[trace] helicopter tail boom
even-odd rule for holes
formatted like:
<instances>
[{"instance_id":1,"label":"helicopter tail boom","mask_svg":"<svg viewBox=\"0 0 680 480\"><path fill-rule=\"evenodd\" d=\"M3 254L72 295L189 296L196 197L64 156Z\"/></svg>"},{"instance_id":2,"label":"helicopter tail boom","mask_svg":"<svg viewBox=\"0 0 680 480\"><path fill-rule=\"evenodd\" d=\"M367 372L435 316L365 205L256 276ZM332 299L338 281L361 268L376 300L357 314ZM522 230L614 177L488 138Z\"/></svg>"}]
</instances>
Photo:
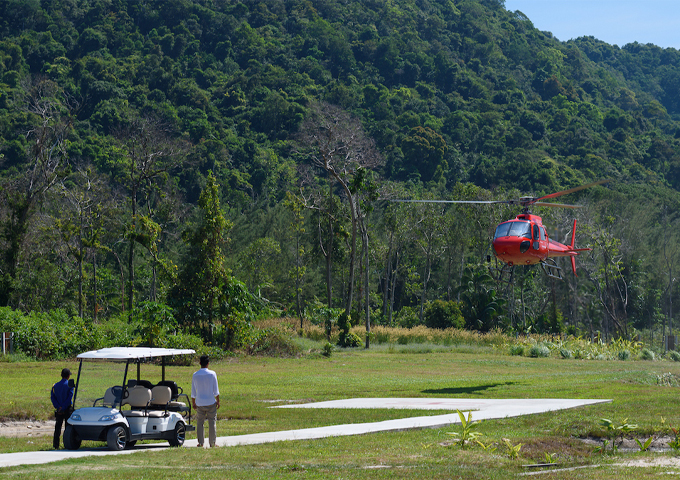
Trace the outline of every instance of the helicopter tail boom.
<instances>
[{"instance_id":1,"label":"helicopter tail boom","mask_svg":"<svg viewBox=\"0 0 680 480\"><path fill-rule=\"evenodd\" d=\"M593 250L590 248L575 248L575 242L576 220L574 220L572 232L571 244L566 245L550 240L550 246L548 256L551 257L569 257L571 264L574 276L577 276L576 271L575 258L580 252Z\"/></svg>"}]
</instances>

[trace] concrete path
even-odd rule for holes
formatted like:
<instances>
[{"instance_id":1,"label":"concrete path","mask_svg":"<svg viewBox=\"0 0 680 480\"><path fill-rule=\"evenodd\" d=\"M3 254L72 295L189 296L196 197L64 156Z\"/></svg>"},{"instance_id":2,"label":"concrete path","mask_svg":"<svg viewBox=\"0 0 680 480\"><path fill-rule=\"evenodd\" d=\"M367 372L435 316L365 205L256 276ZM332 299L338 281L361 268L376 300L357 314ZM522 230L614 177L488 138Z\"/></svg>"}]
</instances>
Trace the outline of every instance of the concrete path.
<instances>
[{"instance_id":1,"label":"concrete path","mask_svg":"<svg viewBox=\"0 0 680 480\"><path fill-rule=\"evenodd\" d=\"M320 439L325 437L356 435L386 431L395 431L422 428L437 428L461 422L455 409L463 411L472 411L472 420L483 420L512 417L611 402L610 400L585 399L581 400L567 399L455 399L430 398L369 398L341 400L305 404L283 405L272 408L387 408L437 410L446 410L455 412L441 415L413 417L379 422L343 425L223 437L218 437L217 446L249 445L280 441ZM169 447L167 443L139 445L133 449L115 453L105 448L82 448L76 451L62 450L0 454L0 467L48 463L66 459L105 455L126 454L148 450L157 450ZM184 442L184 447L196 447L197 439L191 439Z\"/></svg>"}]
</instances>

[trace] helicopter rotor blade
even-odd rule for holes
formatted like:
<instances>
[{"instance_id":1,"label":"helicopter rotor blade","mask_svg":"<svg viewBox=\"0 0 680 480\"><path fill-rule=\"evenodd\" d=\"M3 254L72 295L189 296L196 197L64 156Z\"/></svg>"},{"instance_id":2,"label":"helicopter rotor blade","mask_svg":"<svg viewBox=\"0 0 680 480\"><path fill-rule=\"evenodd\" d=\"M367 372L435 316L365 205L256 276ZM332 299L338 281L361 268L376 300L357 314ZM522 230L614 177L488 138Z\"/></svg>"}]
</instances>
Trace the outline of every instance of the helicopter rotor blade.
<instances>
[{"instance_id":1,"label":"helicopter rotor blade","mask_svg":"<svg viewBox=\"0 0 680 480\"><path fill-rule=\"evenodd\" d=\"M605 179L569 189L539 197L523 197L518 200L491 200L487 201L463 200L405 200L401 199L389 200L394 202L409 203L434 203L457 204L498 204L517 205L527 208L534 205L538 206L568 208L572 209L581 208L581 206L573 205L542 202L542 200L549 199L577 192L581 190L606 183L611 180Z\"/></svg>"},{"instance_id":2,"label":"helicopter rotor blade","mask_svg":"<svg viewBox=\"0 0 680 480\"><path fill-rule=\"evenodd\" d=\"M394 202L407 203L448 203L471 204L490 204L509 203L512 201L466 201L444 200L407 200L395 199L397 200L390 200Z\"/></svg>"},{"instance_id":3,"label":"helicopter rotor blade","mask_svg":"<svg viewBox=\"0 0 680 480\"><path fill-rule=\"evenodd\" d=\"M546 199L550 198L554 198L560 196L572 193L588 188L605 183L609 182L609 179L605 179L585 185L584 185L567 190L546 195L535 199L531 204L537 204L536 202Z\"/></svg>"},{"instance_id":4,"label":"helicopter rotor blade","mask_svg":"<svg viewBox=\"0 0 680 480\"><path fill-rule=\"evenodd\" d=\"M536 202L531 205L538 206L553 207L568 208L573 209L582 208L582 206L578 205L561 204L544 202Z\"/></svg>"}]
</instances>

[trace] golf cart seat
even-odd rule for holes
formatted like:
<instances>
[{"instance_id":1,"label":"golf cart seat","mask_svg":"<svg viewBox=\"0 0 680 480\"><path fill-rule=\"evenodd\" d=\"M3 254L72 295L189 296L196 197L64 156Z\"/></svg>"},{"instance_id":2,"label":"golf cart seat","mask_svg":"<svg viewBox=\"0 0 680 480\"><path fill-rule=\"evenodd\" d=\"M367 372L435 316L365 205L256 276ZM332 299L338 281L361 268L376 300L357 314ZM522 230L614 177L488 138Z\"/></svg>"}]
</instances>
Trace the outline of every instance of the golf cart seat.
<instances>
[{"instance_id":1,"label":"golf cart seat","mask_svg":"<svg viewBox=\"0 0 680 480\"><path fill-rule=\"evenodd\" d=\"M97 402L102 401L102 406L109 407L113 407L120 402L123 389L121 386L114 386L108 388L105 393L104 397L99 398L95 400L93 406L97 406Z\"/></svg>"},{"instance_id":2,"label":"golf cart seat","mask_svg":"<svg viewBox=\"0 0 680 480\"><path fill-rule=\"evenodd\" d=\"M157 383L157 386L168 386L171 390L171 401L177 401L178 396L182 393L182 388L178 386L176 382L171 380L162 380Z\"/></svg>"},{"instance_id":3,"label":"golf cart seat","mask_svg":"<svg viewBox=\"0 0 680 480\"><path fill-rule=\"evenodd\" d=\"M151 389L152 396L149 408L154 409L160 408L166 410L167 410L167 407L171 400L171 391L170 387L158 385Z\"/></svg>"},{"instance_id":4,"label":"golf cart seat","mask_svg":"<svg viewBox=\"0 0 680 480\"><path fill-rule=\"evenodd\" d=\"M141 385L137 385L127 390L128 395L123 400L122 405L129 404L132 408L129 410L125 410L120 413L127 417L136 417L147 416L146 410L151 401L152 397L151 390Z\"/></svg>"},{"instance_id":5,"label":"golf cart seat","mask_svg":"<svg viewBox=\"0 0 680 480\"><path fill-rule=\"evenodd\" d=\"M178 400L180 397L184 397L188 400L188 396L184 394L182 388L178 386L175 381L167 380L162 381L158 382L157 386L166 386L170 388L171 392L171 401L167 405L168 410L172 411L183 412L188 412L189 410L186 403Z\"/></svg>"},{"instance_id":6,"label":"golf cart seat","mask_svg":"<svg viewBox=\"0 0 680 480\"><path fill-rule=\"evenodd\" d=\"M142 386L152 390L153 386L153 385L150 381L146 380L138 380L130 379L132 380L128 380L128 388L131 388L137 386Z\"/></svg>"},{"instance_id":7,"label":"golf cart seat","mask_svg":"<svg viewBox=\"0 0 680 480\"><path fill-rule=\"evenodd\" d=\"M166 386L156 386L151 389L152 398L147 410L148 417L160 417L168 415L168 405L171 400L171 389Z\"/></svg>"}]
</instances>

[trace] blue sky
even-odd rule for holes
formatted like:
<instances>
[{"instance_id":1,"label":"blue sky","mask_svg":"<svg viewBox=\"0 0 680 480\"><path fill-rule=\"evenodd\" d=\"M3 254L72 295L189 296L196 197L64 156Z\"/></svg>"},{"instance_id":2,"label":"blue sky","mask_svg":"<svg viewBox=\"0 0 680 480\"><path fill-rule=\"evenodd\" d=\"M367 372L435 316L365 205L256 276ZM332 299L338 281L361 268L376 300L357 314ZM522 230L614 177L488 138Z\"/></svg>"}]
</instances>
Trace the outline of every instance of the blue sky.
<instances>
[{"instance_id":1,"label":"blue sky","mask_svg":"<svg viewBox=\"0 0 680 480\"><path fill-rule=\"evenodd\" d=\"M636 41L643 44L652 43L664 48L672 47L680 50L680 0L505 0L505 8L510 11L518 10L525 14L539 30L550 31L558 40L565 41L582 36L592 36L608 43L622 47L626 44Z\"/></svg>"}]
</instances>

